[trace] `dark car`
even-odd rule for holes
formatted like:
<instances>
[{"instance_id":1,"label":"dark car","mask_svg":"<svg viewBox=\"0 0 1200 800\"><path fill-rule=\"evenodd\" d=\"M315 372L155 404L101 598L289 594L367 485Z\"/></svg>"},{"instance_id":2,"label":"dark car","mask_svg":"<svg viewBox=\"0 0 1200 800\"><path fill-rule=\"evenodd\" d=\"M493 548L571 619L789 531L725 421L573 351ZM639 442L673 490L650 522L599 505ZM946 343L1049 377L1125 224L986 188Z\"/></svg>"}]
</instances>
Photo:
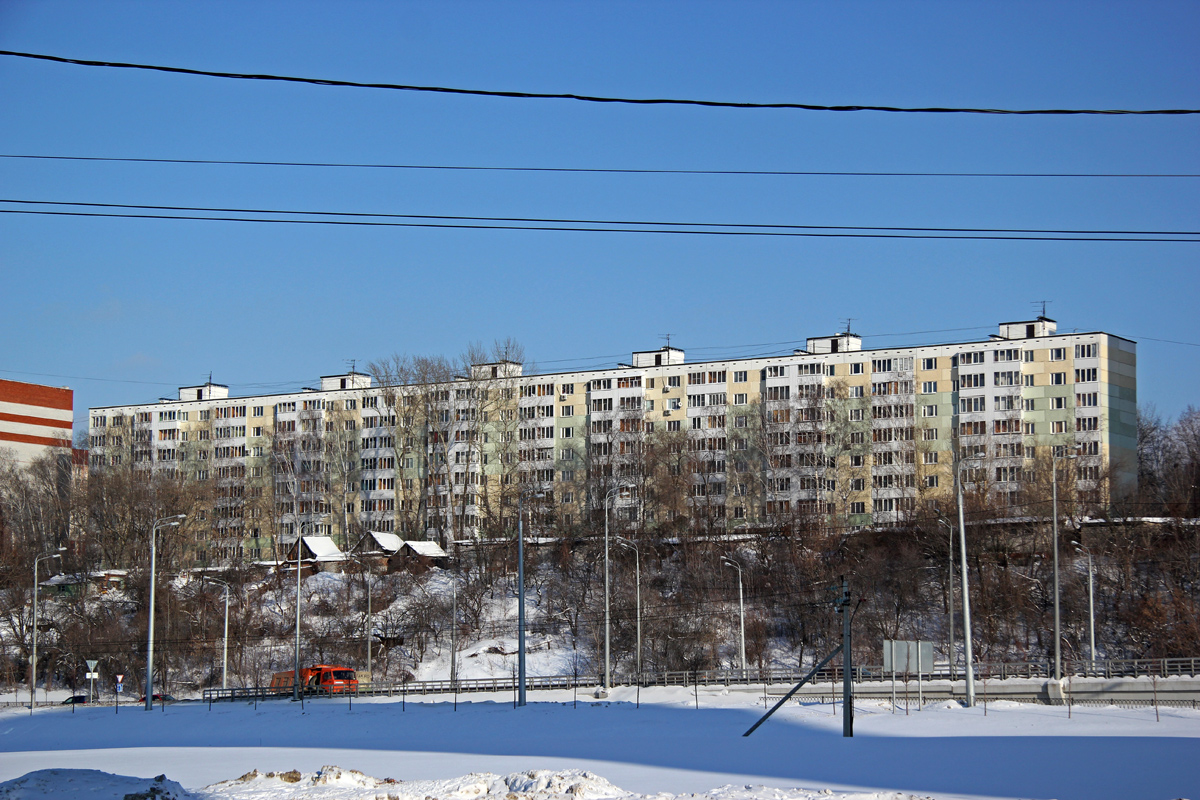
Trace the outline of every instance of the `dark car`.
<instances>
[{"instance_id":1,"label":"dark car","mask_svg":"<svg viewBox=\"0 0 1200 800\"><path fill-rule=\"evenodd\" d=\"M153 696L153 702L163 702L165 703L176 702L176 698L168 694L163 694L155 693ZM145 703L146 698L143 694L138 701L140 703Z\"/></svg>"},{"instance_id":2,"label":"dark car","mask_svg":"<svg viewBox=\"0 0 1200 800\"><path fill-rule=\"evenodd\" d=\"M75 695L65 699L62 703L64 705L68 705L87 704L90 698L86 695Z\"/></svg>"}]
</instances>

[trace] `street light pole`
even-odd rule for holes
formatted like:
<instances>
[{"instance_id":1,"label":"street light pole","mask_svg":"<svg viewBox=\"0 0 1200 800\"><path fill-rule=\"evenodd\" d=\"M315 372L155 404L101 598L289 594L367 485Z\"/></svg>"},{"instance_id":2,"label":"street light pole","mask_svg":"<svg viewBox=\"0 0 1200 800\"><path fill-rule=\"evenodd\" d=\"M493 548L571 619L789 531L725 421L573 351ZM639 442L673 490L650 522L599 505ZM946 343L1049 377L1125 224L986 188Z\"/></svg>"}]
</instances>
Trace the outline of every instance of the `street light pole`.
<instances>
[{"instance_id":1,"label":"street light pole","mask_svg":"<svg viewBox=\"0 0 1200 800\"><path fill-rule=\"evenodd\" d=\"M206 578L209 582L218 584L224 587L224 624L223 649L222 689L227 689L228 636L229 616L229 607L230 587L228 583L214 578Z\"/></svg>"},{"instance_id":2,"label":"street light pole","mask_svg":"<svg viewBox=\"0 0 1200 800\"><path fill-rule=\"evenodd\" d=\"M527 696L526 687L526 623L525 600L523 515L523 503L526 496L542 497L544 493L536 491L533 487L520 491L518 498L518 639L518 708L526 705Z\"/></svg>"},{"instance_id":3,"label":"street light pole","mask_svg":"<svg viewBox=\"0 0 1200 800\"><path fill-rule=\"evenodd\" d=\"M954 585L954 529L952 524L939 516L938 523L947 526L949 537L948 592L948 625L949 637L948 656L950 676L952 682L955 678L954 617L953 589Z\"/></svg>"},{"instance_id":4,"label":"street light pole","mask_svg":"<svg viewBox=\"0 0 1200 800\"><path fill-rule=\"evenodd\" d=\"M1053 564L1054 612L1054 679L1060 682L1062 677L1061 666L1061 629L1060 606L1059 550L1057 487L1057 461L1076 458L1075 454L1059 455L1055 452L1052 456L1052 512Z\"/></svg>"},{"instance_id":5,"label":"street light pole","mask_svg":"<svg viewBox=\"0 0 1200 800\"><path fill-rule=\"evenodd\" d=\"M295 633L294 656L293 694L293 701L300 700L300 635L301 613L301 559L303 532L306 525L311 528L312 522L300 522L300 531L295 542L296 548L296 570L297 574L295 608Z\"/></svg>"},{"instance_id":6,"label":"street light pole","mask_svg":"<svg viewBox=\"0 0 1200 800\"><path fill-rule=\"evenodd\" d=\"M632 550L635 554L635 603L636 625L636 665L639 681L642 671L642 626L640 596L640 552L638 547L630 541L621 537L615 537L618 544Z\"/></svg>"},{"instance_id":7,"label":"street light pole","mask_svg":"<svg viewBox=\"0 0 1200 800\"><path fill-rule=\"evenodd\" d=\"M1095 642L1094 584L1094 567L1092 554L1089 548L1074 540L1072 544L1076 545L1078 551L1086 552L1088 560L1088 596L1089 618L1089 650L1091 665L1094 670L1096 657Z\"/></svg>"},{"instance_id":8,"label":"street light pole","mask_svg":"<svg viewBox=\"0 0 1200 800\"><path fill-rule=\"evenodd\" d=\"M148 637L147 648L145 710L153 710L153 675L152 671L154 632L156 569L156 546L157 530L161 527L178 527L186 515L182 514L159 519L154 521L150 538L151 552L151 565L149 591Z\"/></svg>"},{"instance_id":9,"label":"street light pole","mask_svg":"<svg viewBox=\"0 0 1200 800\"><path fill-rule=\"evenodd\" d=\"M961 470L968 463L977 459L961 459L955 466L955 483L960 542L962 608L964 620L964 644L966 691L966 707L975 706L975 677L973 663L973 650L966 543Z\"/></svg>"},{"instance_id":10,"label":"street light pole","mask_svg":"<svg viewBox=\"0 0 1200 800\"><path fill-rule=\"evenodd\" d=\"M743 586L742 569L741 565L732 559L727 557L722 557L722 561L725 565L737 570L738 576L739 601L740 623L740 655L742 678L745 679L747 669L745 643L745 620Z\"/></svg>"},{"instance_id":11,"label":"street light pole","mask_svg":"<svg viewBox=\"0 0 1200 800\"><path fill-rule=\"evenodd\" d=\"M44 560L61 559L61 552L66 548L59 548L59 552L37 556L34 565L33 623L30 674L30 690L31 700L30 711L32 716L36 701L37 651L38 614L39 590L37 573L39 563Z\"/></svg>"},{"instance_id":12,"label":"street light pole","mask_svg":"<svg viewBox=\"0 0 1200 800\"><path fill-rule=\"evenodd\" d=\"M604 563L604 597L605 619L603 691L606 696L611 688L611 665L610 650L611 628L610 605L610 564L609 531L609 509L610 501L624 486L618 486L609 490L605 496Z\"/></svg>"}]
</instances>

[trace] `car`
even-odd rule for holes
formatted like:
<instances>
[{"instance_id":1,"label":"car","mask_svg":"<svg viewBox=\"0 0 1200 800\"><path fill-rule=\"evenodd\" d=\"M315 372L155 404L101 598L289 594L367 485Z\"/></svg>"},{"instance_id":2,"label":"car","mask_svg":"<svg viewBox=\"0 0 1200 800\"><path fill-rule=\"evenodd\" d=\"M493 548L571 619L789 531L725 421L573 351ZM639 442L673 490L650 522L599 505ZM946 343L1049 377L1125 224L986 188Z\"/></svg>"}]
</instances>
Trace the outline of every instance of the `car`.
<instances>
[{"instance_id":1,"label":"car","mask_svg":"<svg viewBox=\"0 0 1200 800\"><path fill-rule=\"evenodd\" d=\"M161 702L165 703L172 702L176 702L176 698L168 694L155 693L153 696L153 702ZM147 700L144 695L138 698L138 703L143 703Z\"/></svg>"},{"instance_id":2,"label":"car","mask_svg":"<svg viewBox=\"0 0 1200 800\"><path fill-rule=\"evenodd\" d=\"M89 703L89 697L86 695L75 695L65 699L62 703L64 705L72 705L85 704Z\"/></svg>"}]
</instances>

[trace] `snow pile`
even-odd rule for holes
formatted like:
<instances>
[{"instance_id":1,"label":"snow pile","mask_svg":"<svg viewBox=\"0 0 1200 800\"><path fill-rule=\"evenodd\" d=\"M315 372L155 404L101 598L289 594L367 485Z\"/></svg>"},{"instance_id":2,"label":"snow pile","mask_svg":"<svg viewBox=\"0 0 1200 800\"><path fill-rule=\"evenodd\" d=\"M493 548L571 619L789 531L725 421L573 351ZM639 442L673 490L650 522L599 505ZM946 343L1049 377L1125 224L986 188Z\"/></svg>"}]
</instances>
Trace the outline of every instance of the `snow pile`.
<instances>
[{"instance_id":1,"label":"snow pile","mask_svg":"<svg viewBox=\"0 0 1200 800\"><path fill-rule=\"evenodd\" d=\"M46 769L28 773L23 776L0 784L0 800L23 800L37 798L63 798L84 796L91 800L198 800L196 795L185 790L179 784L160 775L152 779L123 776L90 769Z\"/></svg>"},{"instance_id":2,"label":"snow pile","mask_svg":"<svg viewBox=\"0 0 1200 800\"><path fill-rule=\"evenodd\" d=\"M399 781L391 778L377 779L355 770L326 765L315 772L254 772L189 793L163 775L153 779L126 777L95 770L54 769L37 771L0 785L0 800L15 800L80 796L102 800L309 800L537 800L727 800L919 800L915 796L891 792L844 793L827 790L777 789L759 785L727 786L702 794L675 795L669 794L641 795L624 791L599 776L585 770L535 770L505 775L479 772L448 780Z\"/></svg>"}]
</instances>

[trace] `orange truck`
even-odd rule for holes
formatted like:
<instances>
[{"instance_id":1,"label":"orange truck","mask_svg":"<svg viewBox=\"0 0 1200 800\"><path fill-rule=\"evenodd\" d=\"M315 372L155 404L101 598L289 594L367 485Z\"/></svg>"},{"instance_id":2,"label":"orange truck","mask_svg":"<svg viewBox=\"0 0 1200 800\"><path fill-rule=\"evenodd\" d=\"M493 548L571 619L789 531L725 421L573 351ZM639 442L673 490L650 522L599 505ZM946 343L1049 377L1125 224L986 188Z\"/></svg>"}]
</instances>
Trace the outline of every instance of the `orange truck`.
<instances>
[{"instance_id":1,"label":"orange truck","mask_svg":"<svg viewBox=\"0 0 1200 800\"><path fill-rule=\"evenodd\" d=\"M308 693L332 694L355 693L358 689L357 675L354 669L342 666L322 664L300 669L300 679L302 690ZM291 691L296 671L287 671L274 673L270 685L272 689Z\"/></svg>"}]
</instances>

